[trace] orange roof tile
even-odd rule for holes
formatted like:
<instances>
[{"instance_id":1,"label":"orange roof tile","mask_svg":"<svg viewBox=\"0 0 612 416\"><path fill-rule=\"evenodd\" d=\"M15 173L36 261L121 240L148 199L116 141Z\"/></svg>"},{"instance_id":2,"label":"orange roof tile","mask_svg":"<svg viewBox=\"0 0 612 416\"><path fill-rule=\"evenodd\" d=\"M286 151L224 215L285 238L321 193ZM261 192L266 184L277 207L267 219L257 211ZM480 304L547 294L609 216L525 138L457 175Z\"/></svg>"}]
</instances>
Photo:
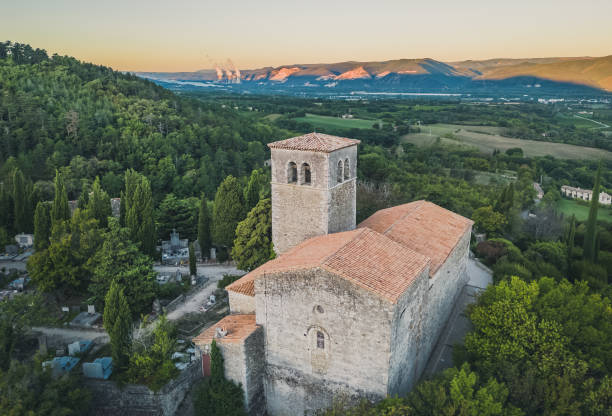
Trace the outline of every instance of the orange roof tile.
<instances>
[{"instance_id":1,"label":"orange roof tile","mask_svg":"<svg viewBox=\"0 0 612 416\"><path fill-rule=\"evenodd\" d=\"M457 244L462 236L473 223L471 220L427 201L417 201L410 203L378 211L358 225L359 228L370 228L415 251L419 252L432 260L430 271L430 275L434 275Z\"/></svg>"},{"instance_id":2,"label":"orange roof tile","mask_svg":"<svg viewBox=\"0 0 612 416\"><path fill-rule=\"evenodd\" d=\"M254 297L254 280L264 274L321 267L363 288L394 302L429 264L428 258L370 229L363 228L356 230L319 236L305 241L277 258L266 263L230 285L225 289Z\"/></svg>"},{"instance_id":3,"label":"orange roof tile","mask_svg":"<svg viewBox=\"0 0 612 416\"><path fill-rule=\"evenodd\" d=\"M347 147L359 144L361 141L352 139L318 133L311 133L295 137L280 141L269 143L268 146L273 149L280 149L299 150L321 152L329 153L330 152Z\"/></svg>"},{"instance_id":4,"label":"orange roof tile","mask_svg":"<svg viewBox=\"0 0 612 416\"><path fill-rule=\"evenodd\" d=\"M205 330L192 340L197 345L203 345L210 344L214 338L219 343L227 343L240 342L244 340L258 328L254 314L249 314L247 315L229 315L225 317ZM216 338L216 328L220 327L223 328L228 332L223 338Z\"/></svg>"}]
</instances>

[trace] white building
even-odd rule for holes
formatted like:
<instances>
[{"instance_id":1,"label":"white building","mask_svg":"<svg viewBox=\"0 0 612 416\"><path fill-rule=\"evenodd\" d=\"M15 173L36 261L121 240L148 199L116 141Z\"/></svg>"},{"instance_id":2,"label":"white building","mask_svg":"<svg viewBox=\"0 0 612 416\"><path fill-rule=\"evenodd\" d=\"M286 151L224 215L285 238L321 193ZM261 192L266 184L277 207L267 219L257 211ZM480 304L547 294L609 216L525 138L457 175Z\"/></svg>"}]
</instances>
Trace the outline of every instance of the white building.
<instances>
[{"instance_id":1,"label":"white building","mask_svg":"<svg viewBox=\"0 0 612 416\"><path fill-rule=\"evenodd\" d=\"M574 199L581 199L587 201L591 201L593 192L590 190L573 187L564 184L561 188L561 193L565 196ZM599 203L605 205L610 205L612 202L612 196L604 192L600 192L599 197Z\"/></svg>"}]
</instances>

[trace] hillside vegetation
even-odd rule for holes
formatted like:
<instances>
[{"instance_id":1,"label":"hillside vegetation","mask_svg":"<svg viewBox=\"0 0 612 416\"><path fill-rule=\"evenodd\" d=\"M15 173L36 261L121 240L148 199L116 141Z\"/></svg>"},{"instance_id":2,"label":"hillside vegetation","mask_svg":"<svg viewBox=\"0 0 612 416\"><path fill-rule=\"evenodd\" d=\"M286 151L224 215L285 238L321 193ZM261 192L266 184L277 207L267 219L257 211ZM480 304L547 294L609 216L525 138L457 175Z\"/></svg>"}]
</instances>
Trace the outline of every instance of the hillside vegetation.
<instances>
[{"instance_id":1,"label":"hillside vegetation","mask_svg":"<svg viewBox=\"0 0 612 416\"><path fill-rule=\"evenodd\" d=\"M0 51L0 176L5 175L17 166L32 180L50 180L58 168L64 168L69 197L74 200L82 187L82 179L91 181L99 175L105 189L113 196L119 196L124 171L129 167L142 172L151 180L153 193L157 199L170 192L183 196L197 196L202 190L211 196L223 178L230 174L241 177L263 163L266 153L265 142L283 137L283 131L262 120L254 122L220 106L182 98L148 81L104 67L80 62L74 58L55 55L49 58L44 50L35 50L26 45L3 43ZM44 197L50 199L50 186L43 189Z\"/></svg>"}]
</instances>

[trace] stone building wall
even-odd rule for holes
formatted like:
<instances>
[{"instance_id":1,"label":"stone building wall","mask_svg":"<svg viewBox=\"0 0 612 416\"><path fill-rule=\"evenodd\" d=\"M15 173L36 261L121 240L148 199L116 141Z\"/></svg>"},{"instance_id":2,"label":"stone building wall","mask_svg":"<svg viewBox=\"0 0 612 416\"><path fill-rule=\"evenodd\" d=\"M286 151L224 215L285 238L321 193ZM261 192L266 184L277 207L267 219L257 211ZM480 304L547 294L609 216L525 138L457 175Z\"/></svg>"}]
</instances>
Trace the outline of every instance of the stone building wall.
<instances>
[{"instance_id":1,"label":"stone building wall","mask_svg":"<svg viewBox=\"0 0 612 416\"><path fill-rule=\"evenodd\" d=\"M424 370L427 362L449 317L455 303L462 289L467 283L469 279L466 271L471 232L471 227L465 233L447 259L428 283L427 301L424 305L424 324L422 342L420 347L423 354L423 360L419 361L418 370L419 377Z\"/></svg>"},{"instance_id":2,"label":"stone building wall","mask_svg":"<svg viewBox=\"0 0 612 416\"><path fill-rule=\"evenodd\" d=\"M172 380L158 391L154 392L144 385L134 385L130 384L119 387L114 381L104 380L84 379L82 383L92 391L91 415L105 415L128 416L132 415L147 416L173 416L184 399L191 387L202 377L201 362L196 360L180 373L178 377Z\"/></svg>"},{"instance_id":3,"label":"stone building wall","mask_svg":"<svg viewBox=\"0 0 612 416\"><path fill-rule=\"evenodd\" d=\"M265 382L267 409L269 415L304 414L331 405L334 396L381 398L387 393L391 324L394 309L391 303L320 268L306 271L295 271L262 276L255 280L257 325L263 325L266 354L266 373ZM324 338L324 348L317 348L317 332L321 332Z\"/></svg>"},{"instance_id":4,"label":"stone building wall","mask_svg":"<svg viewBox=\"0 0 612 416\"><path fill-rule=\"evenodd\" d=\"M409 391L419 378L422 367L421 363L427 362L428 357L421 347L421 342L425 325L424 307L427 301L429 274L429 268L426 268L415 280L399 299L395 306L391 337L391 358L390 362L388 394L393 395L403 395Z\"/></svg>"},{"instance_id":5,"label":"stone building wall","mask_svg":"<svg viewBox=\"0 0 612 416\"><path fill-rule=\"evenodd\" d=\"M255 297L246 295L232 291L227 291L229 298L230 313L235 314L255 314Z\"/></svg>"}]
</instances>

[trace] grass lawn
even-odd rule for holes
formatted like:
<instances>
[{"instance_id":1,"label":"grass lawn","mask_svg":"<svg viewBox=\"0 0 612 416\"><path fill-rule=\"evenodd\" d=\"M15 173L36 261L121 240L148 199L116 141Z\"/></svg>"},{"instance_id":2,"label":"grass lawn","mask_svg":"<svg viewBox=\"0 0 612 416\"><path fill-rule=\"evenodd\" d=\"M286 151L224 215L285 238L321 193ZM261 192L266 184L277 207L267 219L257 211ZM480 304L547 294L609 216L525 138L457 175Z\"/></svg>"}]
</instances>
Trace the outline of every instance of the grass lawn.
<instances>
[{"instance_id":1,"label":"grass lawn","mask_svg":"<svg viewBox=\"0 0 612 416\"><path fill-rule=\"evenodd\" d=\"M355 119L357 118L349 119L343 119L338 117L324 116L312 114L306 114L305 117L294 118L295 121L308 123L315 127L328 128L342 128L349 129L353 128L364 129L372 128L372 125L376 123L376 120Z\"/></svg>"},{"instance_id":2,"label":"grass lawn","mask_svg":"<svg viewBox=\"0 0 612 416\"><path fill-rule=\"evenodd\" d=\"M566 217L570 217L573 213L578 221L585 221L588 217L589 210L589 206L584 205L580 204L576 201L568 199L562 198L559 202L557 206L560 212L563 212ZM604 208L600 206L598 213L598 220L612 223L612 210L609 208Z\"/></svg>"},{"instance_id":3,"label":"grass lawn","mask_svg":"<svg viewBox=\"0 0 612 416\"><path fill-rule=\"evenodd\" d=\"M527 157L542 156L550 155L562 159L587 159L598 160L602 158L612 160L612 152L594 148L541 141L525 140L501 136L499 128L482 126L468 126L445 124L421 125L421 133L416 133L403 136L402 139L406 142L421 146L433 145L440 136L441 138L441 143L459 145L479 148L483 152L491 153L496 149L502 152L510 148L520 147ZM450 134L452 138L441 137Z\"/></svg>"}]
</instances>

